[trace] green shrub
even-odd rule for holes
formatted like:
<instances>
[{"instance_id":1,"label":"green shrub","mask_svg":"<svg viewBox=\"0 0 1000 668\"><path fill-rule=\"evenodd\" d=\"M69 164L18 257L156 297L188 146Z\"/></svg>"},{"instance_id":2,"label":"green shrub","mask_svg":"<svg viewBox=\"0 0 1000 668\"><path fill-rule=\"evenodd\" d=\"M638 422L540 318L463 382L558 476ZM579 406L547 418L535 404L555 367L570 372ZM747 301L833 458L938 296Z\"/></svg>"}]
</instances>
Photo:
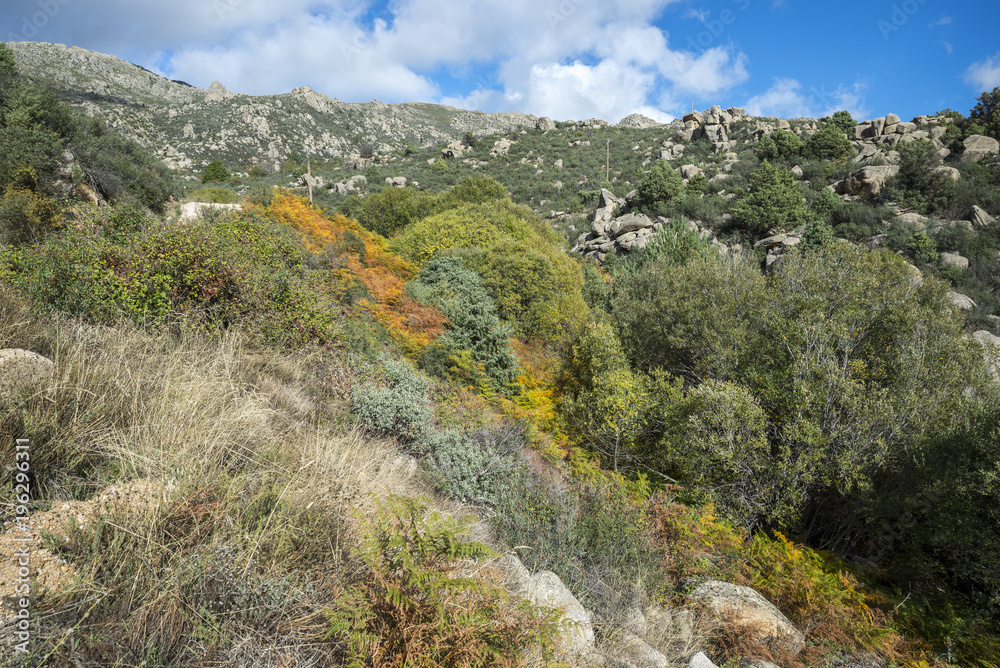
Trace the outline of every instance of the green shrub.
<instances>
[{"instance_id":1,"label":"green shrub","mask_svg":"<svg viewBox=\"0 0 1000 668\"><path fill-rule=\"evenodd\" d=\"M197 189L189 194L189 199L199 202L216 203L236 203L240 201L240 197L234 192L225 188L217 187L206 187Z\"/></svg>"},{"instance_id":2,"label":"green shrub","mask_svg":"<svg viewBox=\"0 0 1000 668\"><path fill-rule=\"evenodd\" d=\"M587 309L582 297L583 280L579 265L559 248L539 241L501 241L489 247L474 266L483 278L483 283L496 303L499 315L510 324L519 336L529 338L540 337L555 340L567 340L586 317Z\"/></svg>"},{"instance_id":3,"label":"green shrub","mask_svg":"<svg viewBox=\"0 0 1000 668\"><path fill-rule=\"evenodd\" d=\"M789 130L778 129L760 139L757 149L757 155L760 160L780 160L791 161L801 155L804 145L800 137Z\"/></svg>"},{"instance_id":4,"label":"green shrub","mask_svg":"<svg viewBox=\"0 0 1000 668\"><path fill-rule=\"evenodd\" d=\"M636 204L640 207L653 213L658 213L660 209L669 207L681 194L683 187L682 179L680 173L664 161L657 161L643 177L636 191Z\"/></svg>"},{"instance_id":5,"label":"green shrub","mask_svg":"<svg viewBox=\"0 0 1000 668\"><path fill-rule=\"evenodd\" d=\"M23 188L9 187L0 200L0 244L17 245L41 240L45 235L54 231L61 225L59 205L54 201L40 196L32 191Z\"/></svg>"},{"instance_id":6,"label":"green shrub","mask_svg":"<svg viewBox=\"0 0 1000 668\"><path fill-rule=\"evenodd\" d=\"M834 237L833 229L828 222L821 218L815 218L806 222L803 228L802 233L803 245L807 248L813 248L829 244L833 241Z\"/></svg>"},{"instance_id":7,"label":"green shrub","mask_svg":"<svg viewBox=\"0 0 1000 668\"><path fill-rule=\"evenodd\" d=\"M351 390L352 411L367 432L374 435L393 437L406 444L419 441L425 437L431 428L432 412L427 395L430 383L405 361L386 359L381 362L387 386L380 388L369 386L355 385Z\"/></svg>"},{"instance_id":8,"label":"green shrub","mask_svg":"<svg viewBox=\"0 0 1000 668\"><path fill-rule=\"evenodd\" d=\"M913 235L908 244L908 249L918 264L931 264L936 262L938 258L937 246L935 241L924 232L920 232Z\"/></svg>"},{"instance_id":9,"label":"green shrub","mask_svg":"<svg viewBox=\"0 0 1000 668\"><path fill-rule=\"evenodd\" d=\"M985 134L1000 140L1000 87L995 87L992 92L984 92L977 99L977 105L970 111L969 120L981 124Z\"/></svg>"},{"instance_id":10,"label":"green shrub","mask_svg":"<svg viewBox=\"0 0 1000 668\"><path fill-rule=\"evenodd\" d=\"M800 187L788 170L771 165L768 161L764 161L757 170L749 176L747 188L739 194L732 210L732 224L735 229L746 232L753 238L758 238L764 235L772 228L780 230L793 228L803 219L805 212L802 202L802 195Z\"/></svg>"},{"instance_id":11,"label":"green shrub","mask_svg":"<svg viewBox=\"0 0 1000 668\"><path fill-rule=\"evenodd\" d=\"M705 193L709 186L709 180L703 173L699 173L689 179L685 189L688 194L698 194Z\"/></svg>"},{"instance_id":12,"label":"green shrub","mask_svg":"<svg viewBox=\"0 0 1000 668\"><path fill-rule=\"evenodd\" d=\"M849 111L841 110L834 113L827 121L829 125L834 127L849 137L853 135L855 129L858 124L856 120L851 115Z\"/></svg>"},{"instance_id":13,"label":"green shrub","mask_svg":"<svg viewBox=\"0 0 1000 668\"><path fill-rule=\"evenodd\" d=\"M493 300L483 285L482 278L474 272L463 268L461 258L444 257L429 262L421 272L419 281L410 288L421 299L435 304L449 320L448 330L425 349L421 357L422 366L433 375L452 378L487 391L510 393L516 390L514 383L517 373L517 359L510 346L509 339L512 333L509 327L501 323Z\"/></svg>"},{"instance_id":14,"label":"green shrub","mask_svg":"<svg viewBox=\"0 0 1000 668\"><path fill-rule=\"evenodd\" d=\"M896 149L900 152L899 173L886 183L888 192L896 197L906 206L911 207L922 213L930 213L946 207L954 184L948 176L933 170L942 163L936 147L930 140L922 139L899 145Z\"/></svg>"},{"instance_id":15,"label":"green shrub","mask_svg":"<svg viewBox=\"0 0 1000 668\"><path fill-rule=\"evenodd\" d=\"M814 159L836 161L852 156L855 152L854 148L844 131L834 124L828 124L817 131L806 140L805 149Z\"/></svg>"},{"instance_id":16,"label":"green shrub","mask_svg":"<svg viewBox=\"0 0 1000 668\"><path fill-rule=\"evenodd\" d=\"M409 188L390 187L362 198L357 198L349 203L346 199L341 208L344 213L353 217L367 229L387 237L392 236L402 229L424 218L434 210L435 198Z\"/></svg>"},{"instance_id":17,"label":"green shrub","mask_svg":"<svg viewBox=\"0 0 1000 668\"><path fill-rule=\"evenodd\" d=\"M419 264L424 264L438 252L457 247L487 247L503 239L523 241L537 237L543 223L531 212L508 201L494 200L479 204L468 204L433 215L408 226L390 242L390 249ZM550 229L547 236L556 236Z\"/></svg>"},{"instance_id":18,"label":"green shrub","mask_svg":"<svg viewBox=\"0 0 1000 668\"><path fill-rule=\"evenodd\" d=\"M230 178L230 174L228 170L222 162L218 160L212 160L205 169L202 176L202 183L217 182L225 182Z\"/></svg>"}]
</instances>

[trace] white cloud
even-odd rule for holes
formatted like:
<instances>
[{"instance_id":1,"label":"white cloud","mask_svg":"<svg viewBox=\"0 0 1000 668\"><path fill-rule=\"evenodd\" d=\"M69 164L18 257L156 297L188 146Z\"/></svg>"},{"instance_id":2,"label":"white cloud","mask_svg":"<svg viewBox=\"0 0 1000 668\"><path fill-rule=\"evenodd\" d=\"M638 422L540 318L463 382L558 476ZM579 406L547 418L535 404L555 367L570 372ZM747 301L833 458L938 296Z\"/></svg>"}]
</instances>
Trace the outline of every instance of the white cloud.
<instances>
[{"instance_id":1,"label":"white cloud","mask_svg":"<svg viewBox=\"0 0 1000 668\"><path fill-rule=\"evenodd\" d=\"M117 54L175 79L206 87L216 79L234 92L252 94L284 93L302 84L344 100L431 101L492 111L513 110L563 117L600 116L611 120L640 110L650 116L667 119L672 99L705 99L747 80L746 56L736 48L719 46L695 55L669 46L667 32L656 24L668 7L682 0L562 0L540 3L535 0L394 0L374 6L374 0L180 0L138 4L131 0L93 0L87 3L69 2L59 17L62 32L47 38ZM444 71L467 88L442 91L437 74ZM491 71L493 80L476 82L471 74ZM7 0L25 10L38 0Z\"/></svg>"},{"instance_id":2,"label":"white cloud","mask_svg":"<svg viewBox=\"0 0 1000 668\"><path fill-rule=\"evenodd\" d=\"M998 53L972 65L965 72L964 79L967 83L975 88L977 92L990 91L994 88L1000 85L1000 51Z\"/></svg>"},{"instance_id":3,"label":"white cloud","mask_svg":"<svg viewBox=\"0 0 1000 668\"><path fill-rule=\"evenodd\" d=\"M812 87L807 91L803 91L801 82L790 78L777 78L771 88L759 95L753 97L745 104L748 114L759 116L773 116L787 118L805 117L816 118L832 115L835 111L848 110L854 118L863 118L871 112L864 105L864 84L857 83L850 87L841 85L834 91L826 91L824 87Z\"/></svg>"}]
</instances>

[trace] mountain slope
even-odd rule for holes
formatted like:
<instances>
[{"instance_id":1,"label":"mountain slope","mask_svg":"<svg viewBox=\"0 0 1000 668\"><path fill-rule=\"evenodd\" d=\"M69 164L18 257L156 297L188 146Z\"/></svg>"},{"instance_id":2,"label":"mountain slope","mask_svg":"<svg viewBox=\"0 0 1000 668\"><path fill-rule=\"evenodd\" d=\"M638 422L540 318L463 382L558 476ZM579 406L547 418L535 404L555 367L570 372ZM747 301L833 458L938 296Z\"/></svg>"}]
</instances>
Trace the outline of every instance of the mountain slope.
<instances>
[{"instance_id":1,"label":"mountain slope","mask_svg":"<svg viewBox=\"0 0 1000 668\"><path fill-rule=\"evenodd\" d=\"M165 78L115 57L65 45L25 42L11 44L20 71L31 80L52 86L61 96L89 114L106 118L111 126L159 153L171 167L188 168L216 159L242 165L261 164L273 166L294 152L308 152L324 158L350 157L367 151L384 152L410 145L422 146L459 137L467 131L479 135L535 126L536 117L518 113L486 113L424 103L387 104L379 102L347 103L328 97L305 86L286 94L261 96L233 95L217 82L208 91Z\"/></svg>"}]
</instances>

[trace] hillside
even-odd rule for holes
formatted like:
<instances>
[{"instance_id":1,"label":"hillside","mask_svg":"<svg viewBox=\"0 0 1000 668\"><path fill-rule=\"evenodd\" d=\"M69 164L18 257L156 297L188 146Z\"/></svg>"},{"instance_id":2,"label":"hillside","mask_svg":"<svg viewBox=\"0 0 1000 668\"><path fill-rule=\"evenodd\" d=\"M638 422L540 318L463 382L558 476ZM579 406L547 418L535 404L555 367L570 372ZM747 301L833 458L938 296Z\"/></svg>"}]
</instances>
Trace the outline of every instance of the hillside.
<instances>
[{"instance_id":1,"label":"hillside","mask_svg":"<svg viewBox=\"0 0 1000 668\"><path fill-rule=\"evenodd\" d=\"M305 86L286 94L255 97L231 94L219 83L206 90L166 79L118 58L73 47L40 43L20 42L11 44L19 67L31 80L51 85L62 97L92 115L107 119L110 125L155 152L172 167L200 166L218 157L234 165L280 165L292 152L303 153L308 148L319 158L351 157L366 151L387 152L411 145L420 146L453 138L467 132L482 134L535 125L536 118L520 114L488 114L429 104L348 103L329 98Z\"/></svg>"},{"instance_id":2,"label":"hillside","mask_svg":"<svg viewBox=\"0 0 1000 668\"><path fill-rule=\"evenodd\" d=\"M263 100L193 89L107 57L48 45L26 45L17 56L0 44L0 456L10 474L0 481L0 657L34 665L632 668L996 668L1000 656L1000 229L999 90L983 94L968 116L948 110L905 122L891 114L860 122L843 111L823 119L758 118L717 106L662 126L634 114L618 124L525 118L526 126L431 105L344 105L304 89ZM69 107L42 80L141 139L145 122L165 118L198 161L170 170L144 145ZM311 172L287 137L307 137L321 117L335 132L368 126L366 156L312 154ZM244 104L270 110L256 131L222 119ZM266 147L257 131L266 131L274 157L244 163L230 147ZM194 119L238 133L184 137ZM409 143L404 115L415 114L425 145ZM33 574L11 556L29 544ZM486 124L464 130L458 117ZM399 130L380 140L382 122Z\"/></svg>"}]
</instances>

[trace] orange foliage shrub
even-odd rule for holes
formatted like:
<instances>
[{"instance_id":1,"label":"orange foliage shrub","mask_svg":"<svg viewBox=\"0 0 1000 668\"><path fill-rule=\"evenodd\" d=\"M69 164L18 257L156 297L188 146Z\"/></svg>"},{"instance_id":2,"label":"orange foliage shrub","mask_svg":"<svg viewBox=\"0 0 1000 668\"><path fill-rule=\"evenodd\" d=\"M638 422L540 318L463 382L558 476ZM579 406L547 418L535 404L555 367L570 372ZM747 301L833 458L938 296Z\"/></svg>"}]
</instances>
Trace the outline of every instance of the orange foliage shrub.
<instances>
[{"instance_id":1,"label":"orange foliage shrub","mask_svg":"<svg viewBox=\"0 0 1000 668\"><path fill-rule=\"evenodd\" d=\"M442 331L445 319L436 308L418 304L404 294L405 285L416 273L415 266L386 249L384 239L363 228L360 224L339 214L330 217L311 207L308 201L284 191L274 193L270 206L261 210L262 215L303 233L303 244L315 253L325 255L331 264L331 275L340 291L346 294L359 284L368 296L355 301L356 305L384 326L411 353L419 351Z\"/></svg>"}]
</instances>

